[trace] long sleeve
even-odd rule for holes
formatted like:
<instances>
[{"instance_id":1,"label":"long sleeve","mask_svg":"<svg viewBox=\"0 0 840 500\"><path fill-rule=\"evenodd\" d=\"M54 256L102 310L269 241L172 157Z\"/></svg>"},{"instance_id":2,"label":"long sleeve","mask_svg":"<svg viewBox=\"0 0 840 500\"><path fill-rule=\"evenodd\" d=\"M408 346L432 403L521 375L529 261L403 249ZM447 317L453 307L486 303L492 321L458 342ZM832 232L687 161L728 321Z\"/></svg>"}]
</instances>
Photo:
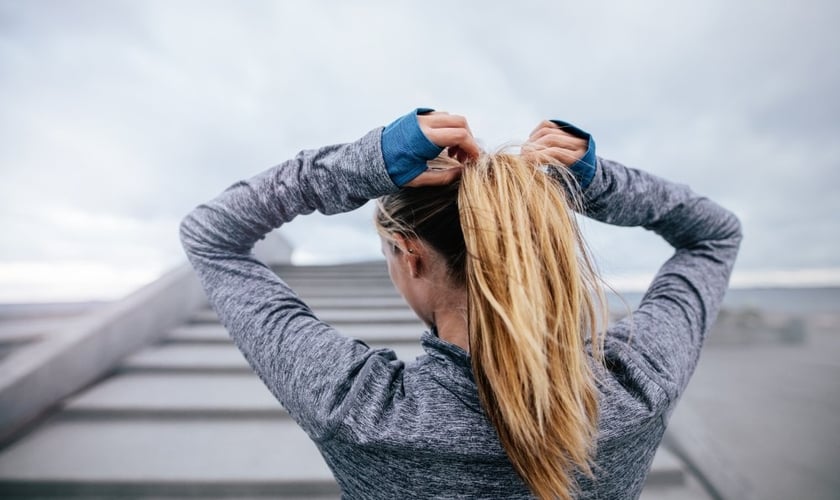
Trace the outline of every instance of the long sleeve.
<instances>
[{"instance_id":1,"label":"long sleeve","mask_svg":"<svg viewBox=\"0 0 840 500\"><path fill-rule=\"evenodd\" d=\"M674 253L659 269L636 311L611 327L606 336L606 349L619 351L620 362L627 361L642 371L627 375L649 379L634 381L644 391L650 405L667 419L686 387L696 367L705 338L719 311L739 249L742 236L740 221L734 214L707 198L694 193L687 185L670 182L652 174L598 157L594 181L583 191L584 215L599 221L618 226L641 226L658 234L674 247Z\"/></svg>"},{"instance_id":2,"label":"long sleeve","mask_svg":"<svg viewBox=\"0 0 840 500\"><path fill-rule=\"evenodd\" d=\"M270 231L298 215L318 211L327 215L353 210L369 200L397 190L386 169L381 150L381 126L355 142L302 151L294 158L245 180L234 183L211 201L198 205L180 223L180 238L184 249L203 286L210 304L252 368L291 415L314 440L326 439L343 417L355 393L363 387L367 378L399 377L403 367L389 348L372 350L363 342L343 336L317 318L301 299L270 269L251 254L252 246Z\"/></svg>"}]
</instances>

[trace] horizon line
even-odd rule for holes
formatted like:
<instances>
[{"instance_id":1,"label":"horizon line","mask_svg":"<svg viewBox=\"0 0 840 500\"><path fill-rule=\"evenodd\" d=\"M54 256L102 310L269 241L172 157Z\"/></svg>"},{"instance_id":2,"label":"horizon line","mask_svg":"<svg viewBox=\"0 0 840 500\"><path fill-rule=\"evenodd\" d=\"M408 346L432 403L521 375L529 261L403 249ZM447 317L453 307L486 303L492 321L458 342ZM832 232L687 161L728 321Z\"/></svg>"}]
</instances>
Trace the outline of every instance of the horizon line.
<instances>
[{"instance_id":1,"label":"horizon line","mask_svg":"<svg viewBox=\"0 0 840 500\"><path fill-rule=\"evenodd\" d=\"M138 289L155 281L176 267L187 263L186 259L179 264L134 266L127 268L124 264L83 261L47 262L30 261L0 262L0 303L9 305L108 302L119 300ZM736 267L730 279L729 289L806 288L840 288L840 267L806 267L790 269L754 269L740 270ZM646 272L602 273L604 283L619 293L634 293L646 291L657 272ZM354 260L309 262L304 259L293 259L291 264L297 266L317 266L385 263L384 259L379 258Z\"/></svg>"}]
</instances>

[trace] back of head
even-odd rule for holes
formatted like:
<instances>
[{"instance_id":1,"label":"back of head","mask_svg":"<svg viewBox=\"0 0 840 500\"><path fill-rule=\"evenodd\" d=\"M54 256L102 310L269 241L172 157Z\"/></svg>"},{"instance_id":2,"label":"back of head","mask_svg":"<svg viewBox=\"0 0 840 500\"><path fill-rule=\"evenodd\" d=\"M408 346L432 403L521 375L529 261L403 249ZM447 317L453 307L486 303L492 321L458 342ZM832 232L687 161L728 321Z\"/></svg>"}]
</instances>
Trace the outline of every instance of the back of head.
<instances>
[{"instance_id":1,"label":"back of head","mask_svg":"<svg viewBox=\"0 0 840 500\"><path fill-rule=\"evenodd\" d=\"M554 178L516 154L498 153L484 156L465 167L460 181L445 187L405 189L379 200L375 224L384 237L396 233L421 237L444 256L453 282L467 288L469 343L473 371L482 405L515 469L537 497L545 498L569 498L575 492L574 470L592 475L591 461L594 457L598 416L598 391L585 342L590 338L594 361L602 362L601 340L598 333L607 320L603 291L572 211L576 203L574 179L564 172Z\"/></svg>"}]
</instances>

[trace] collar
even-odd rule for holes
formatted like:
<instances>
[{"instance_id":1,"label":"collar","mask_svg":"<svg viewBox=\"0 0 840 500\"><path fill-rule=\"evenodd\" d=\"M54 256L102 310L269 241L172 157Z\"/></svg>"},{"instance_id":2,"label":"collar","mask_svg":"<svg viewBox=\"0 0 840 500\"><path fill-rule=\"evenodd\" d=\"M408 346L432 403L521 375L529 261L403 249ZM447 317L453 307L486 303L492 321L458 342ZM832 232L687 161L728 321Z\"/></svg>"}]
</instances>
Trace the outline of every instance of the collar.
<instances>
[{"instance_id":1,"label":"collar","mask_svg":"<svg viewBox=\"0 0 840 500\"><path fill-rule=\"evenodd\" d=\"M466 351L460 347L444 340L439 337L436 327L432 326L430 330L424 331L421 337L421 344L426 353L433 358L446 362L450 362L456 366L467 371L472 379L472 371L470 355Z\"/></svg>"},{"instance_id":2,"label":"collar","mask_svg":"<svg viewBox=\"0 0 840 500\"><path fill-rule=\"evenodd\" d=\"M468 353L460 347L444 340L438 336L436 329L433 325L430 330L424 331L421 337L421 345L430 358L436 365L432 371L432 376L443 387L464 403L467 407L479 414L483 414L472 371L471 359Z\"/></svg>"},{"instance_id":3,"label":"collar","mask_svg":"<svg viewBox=\"0 0 840 500\"><path fill-rule=\"evenodd\" d=\"M429 330L425 331L420 338L420 342L428 355L438 359L449 360L463 368L472 368L472 364L469 353L458 346L450 343L439 337L437 331L437 327L433 327Z\"/></svg>"}]
</instances>

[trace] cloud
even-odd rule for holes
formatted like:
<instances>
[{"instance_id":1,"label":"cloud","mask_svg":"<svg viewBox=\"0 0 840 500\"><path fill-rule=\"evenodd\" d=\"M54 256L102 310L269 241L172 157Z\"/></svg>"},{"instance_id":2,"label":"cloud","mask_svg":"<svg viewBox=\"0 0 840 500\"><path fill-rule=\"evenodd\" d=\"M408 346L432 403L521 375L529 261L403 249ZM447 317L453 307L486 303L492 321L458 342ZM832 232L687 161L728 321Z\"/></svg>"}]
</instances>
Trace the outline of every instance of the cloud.
<instances>
[{"instance_id":1,"label":"cloud","mask_svg":"<svg viewBox=\"0 0 840 500\"><path fill-rule=\"evenodd\" d=\"M421 104L464 114L487 148L522 139L542 118L568 119L595 134L600 154L688 185L735 211L746 225L739 270L840 267L840 185L838 132L840 63L833 53L839 39L833 24L840 10L835 2L715 1L688 5L656 0L619 4L597 1L571 4L524 1L511 4L453 4L436 0L421 4L385 2L114 2L104 1L0 2L0 93L5 96L0 123L0 217L6 230L0 257L7 262L30 261L57 264L68 258L160 268L183 259L177 240L177 221L194 206L215 196L229 185L315 146L353 140ZM368 207L355 213L332 217L310 216L285 228L302 262L377 259L378 249ZM603 266L617 273L652 272L669 255L669 247L647 232L594 226L588 231ZM328 233L337 245L318 246Z\"/></svg>"}]
</instances>

